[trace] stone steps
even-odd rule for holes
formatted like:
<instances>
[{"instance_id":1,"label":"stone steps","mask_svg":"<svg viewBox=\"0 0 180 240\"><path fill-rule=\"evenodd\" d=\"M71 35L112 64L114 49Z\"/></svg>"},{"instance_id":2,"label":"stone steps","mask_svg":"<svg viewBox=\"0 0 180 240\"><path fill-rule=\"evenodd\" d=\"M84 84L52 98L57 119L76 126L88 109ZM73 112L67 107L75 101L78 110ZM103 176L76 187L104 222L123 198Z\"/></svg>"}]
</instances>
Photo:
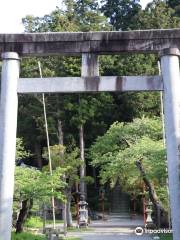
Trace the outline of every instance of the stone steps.
<instances>
[{"instance_id":1,"label":"stone steps","mask_svg":"<svg viewBox=\"0 0 180 240\"><path fill-rule=\"evenodd\" d=\"M111 201L111 212L110 216L113 218L126 218L130 216L130 203L129 196L125 193L122 192L120 186L118 185L116 185L112 192Z\"/></svg>"}]
</instances>

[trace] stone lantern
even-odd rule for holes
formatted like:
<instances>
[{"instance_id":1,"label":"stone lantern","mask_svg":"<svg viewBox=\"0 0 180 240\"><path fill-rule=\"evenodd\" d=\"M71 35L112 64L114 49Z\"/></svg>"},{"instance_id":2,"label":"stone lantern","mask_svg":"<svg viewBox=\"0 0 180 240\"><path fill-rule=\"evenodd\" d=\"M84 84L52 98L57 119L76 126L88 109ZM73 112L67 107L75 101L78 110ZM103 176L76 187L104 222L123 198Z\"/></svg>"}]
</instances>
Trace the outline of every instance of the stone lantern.
<instances>
[{"instance_id":1,"label":"stone lantern","mask_svg":"<svg viewBox=\"0 0 180 240\"><path fill-rule=\"evenodd\" d=\"M85 199L84 195L81 195L80 198L80 200L78 204L79 208L79 226L86 226L87 228L88 224L88 204L85 200Z\"/></svg>"},{"instance_id":2,"label":"stone lantern","mask_svg":"<svg viewBox=\"0 0 180 240\"><path fill-rule=\"evenodd\" d=\"M153 205L151 201L149 201L146 206L146 215L147 213L146 226L145 224L146 228L154 228L153 220L152 219L151 215L153 210L152 209L152 205Z\"/></svg>"}]
</instances>

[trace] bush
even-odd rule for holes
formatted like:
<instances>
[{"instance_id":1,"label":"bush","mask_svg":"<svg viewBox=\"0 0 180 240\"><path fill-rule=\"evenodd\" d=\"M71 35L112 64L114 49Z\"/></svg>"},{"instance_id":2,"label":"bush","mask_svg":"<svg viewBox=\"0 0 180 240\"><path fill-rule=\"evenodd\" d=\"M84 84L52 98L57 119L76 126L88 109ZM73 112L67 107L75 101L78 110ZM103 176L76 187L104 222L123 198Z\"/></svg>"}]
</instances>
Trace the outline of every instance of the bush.
<instances>
[{"instance_id":1,"label":"bush","mask_svg":"<svg viewBox=\"0 0 180 240\"><path fill-rule=\"evenodd\" d=\"M42 228L43 226L43 221L40 217L34 216L30 216L32 217L28 218L24 225L25 227L32 228Z\"/></svg>"}]
</instances>

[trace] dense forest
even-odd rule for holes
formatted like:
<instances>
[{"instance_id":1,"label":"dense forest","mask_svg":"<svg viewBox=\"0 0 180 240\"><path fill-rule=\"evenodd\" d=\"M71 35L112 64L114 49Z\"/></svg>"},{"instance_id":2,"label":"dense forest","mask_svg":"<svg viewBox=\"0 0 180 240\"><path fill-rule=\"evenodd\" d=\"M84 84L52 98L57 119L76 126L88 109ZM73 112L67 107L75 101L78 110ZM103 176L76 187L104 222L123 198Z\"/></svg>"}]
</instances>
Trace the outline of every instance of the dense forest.
<instances>
[{"instance_id":1,"label":"dense forest","mask_svg":"<svg viewBox=\"0 0 180 240\"><path fill-rule=\"evenodd\" d=\"M147 193L156 208L159 201L163 212L168 212L168 200L166 188L166 167L161 120L161 96L159 92L119 92L115 93L69 94L46 94L45 97L51 150L54 185L54 196L61 201L66 197L66 203L67 214L64 214L69 227L72 223L71 214L71 194L78 192L84 193L91 206L95 205L98 200L99 188L103 186L108 189L114 186L118 180L124 187L124 191L140 195L142 191L142 182L147 188ZM143 11L139 0L64 0L62 7L57 8L52 12L42 17L26 16L23 20L25 32L53 32L124 31L150 29L157 29L180 28L180 4L178 0L153 0ZM28 211L32 206L34 198L41 202L43 197L49 198L51 194L51 181L48 176L48 163L47 144L43 111L42 94L35 95L19 95L17 160L17 165L24 164L33 166L41 171L36 172L31 169L21 169L17 166L16 175L16 190L15 199L22 202L26 210L18 215L22 218L16 223L17 231L22 231L21 223L25 221ZM127 55L99 56L100 75L105 76L150 75L159 74L158 65L158 56L152 54L148 55L126 54ZM42 58L26 58L21 61L21 77L39 77L38 60L41 64L43 77L64 76L81 76L81 57L53 56ZM24 185L23 176L32 180ZM35 191L31 193L33 186ZM31 186L33 179L35 183ZM50 189L45 186L50 185Z\"/></svg>"}]
</instances>

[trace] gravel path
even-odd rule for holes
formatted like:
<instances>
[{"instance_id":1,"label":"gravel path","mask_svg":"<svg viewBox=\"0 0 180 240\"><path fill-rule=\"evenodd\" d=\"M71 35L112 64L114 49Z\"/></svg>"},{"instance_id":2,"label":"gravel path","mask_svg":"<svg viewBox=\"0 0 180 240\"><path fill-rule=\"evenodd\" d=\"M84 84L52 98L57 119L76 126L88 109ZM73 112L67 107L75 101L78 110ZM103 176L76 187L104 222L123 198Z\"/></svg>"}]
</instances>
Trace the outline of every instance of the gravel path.
<instances>
[{"instance_id":1,"label":"gravel path","mask_svg":"<svg viewBox=\"0 0 180 240\"><path fill-rule=\"evenodd\" d=\"M118 218L111 218L109 217L107 221L94 221L90 224L89 229L89 231L87 228L87 231L75 232L68 233L68 237L69 236L79 237L82 240L152 240L154 236L150 235L144 234L141 236L137 236L134 232L134 231L137 226L142 226L143 228L143 221L142 217L137 217L133 220L129 219L123 219L116 217Z\"/></svg>"},{"instance_id":2,"label":"gravel path","mask_svg":"<svg viewBox=\"0 0 180 240\"><path fill-rule=\"evenodd\" d=\"M133 234L132 235L126 234L127 235L119 234L88 234L85 236L81 236L81 239L84 240L152 240L152 237L150 236L145 235L143 236L137 236Z\"/></svg>"}]
</instances>

